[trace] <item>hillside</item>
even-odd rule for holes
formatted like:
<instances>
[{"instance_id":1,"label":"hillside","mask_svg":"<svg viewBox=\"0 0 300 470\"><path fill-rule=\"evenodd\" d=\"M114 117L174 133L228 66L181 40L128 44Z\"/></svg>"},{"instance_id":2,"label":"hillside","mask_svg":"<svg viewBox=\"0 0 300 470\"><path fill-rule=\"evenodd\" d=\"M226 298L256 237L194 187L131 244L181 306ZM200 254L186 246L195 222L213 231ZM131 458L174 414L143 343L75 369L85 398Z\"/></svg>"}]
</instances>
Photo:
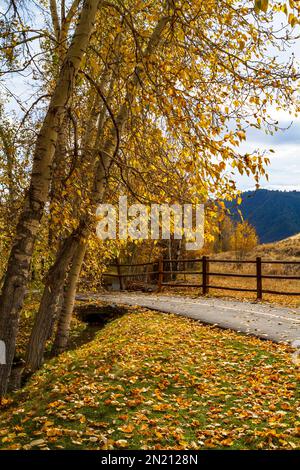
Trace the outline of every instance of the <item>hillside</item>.
<instances>
[{"instance_id":1,"label":"hillside","mask_svg":"<svg viewBox=\"0 0 300 470\"><path fill-rule=\"evenodd\" d=\"M256 191L247 191L242 194L242 204L237 207L236 203L230 203L226 205L230 210L235 220L241 220L237 210L239 209L247 221L255 227L261 243L269 243L284 239L300 232L300 191L285 192L261 189Z\"/></svg>"},{"instance_id":2,"label":"hillside","mask_svg":"<svg viewBox=\"0 0 300 470\"><path fill-rule=\"evenodd\" d=\"M270 243L260 244L254 248L247 254L246 259L253 259L258 256L260 256L265 259L276 260L280 260L299 261L300 257L300 233L297 234L282 240L276 242ZM237 254L233 251L228 251L211 255L215 258L230 259L235 259Z\"/></svg>"},{"instance_id":3,"label":"hillside","mask_svg":"<svg viewBox=\"0 0 300 470\"><path fill-rule=\"evenodd\" d=\"M300 233L292 236L274 243L262 244L257 247L254 251L257 256L262 256L265 258L287 260L296 260L300 258Z\"/></svg>"}]
</instances>

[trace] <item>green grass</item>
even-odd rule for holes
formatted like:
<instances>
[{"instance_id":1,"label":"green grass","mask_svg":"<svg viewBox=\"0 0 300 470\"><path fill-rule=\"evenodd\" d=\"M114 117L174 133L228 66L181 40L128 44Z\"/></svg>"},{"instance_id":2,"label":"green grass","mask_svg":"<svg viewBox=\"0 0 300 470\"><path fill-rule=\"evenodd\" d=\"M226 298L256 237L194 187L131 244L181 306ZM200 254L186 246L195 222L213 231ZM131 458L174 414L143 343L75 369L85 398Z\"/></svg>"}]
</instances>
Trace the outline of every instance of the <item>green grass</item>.
<instances>
[{"instance_id":1,"label":"green grass","mask_svg":"<svg viewBox=\"0 0 300 470\"><path fill-rule=\"evenodd\" d=\"M299 383L299 371L291 360L288 347L199 324L192 320L133 308L131 313L111 322L98 332L92 342L50 361L33 377L24 390L13 395L13 402L8 401L3 409L0 431L0 447L7 449L35 448L98 449L269 449L287 449L300 448Z\"/></svg>"}]
</instances>

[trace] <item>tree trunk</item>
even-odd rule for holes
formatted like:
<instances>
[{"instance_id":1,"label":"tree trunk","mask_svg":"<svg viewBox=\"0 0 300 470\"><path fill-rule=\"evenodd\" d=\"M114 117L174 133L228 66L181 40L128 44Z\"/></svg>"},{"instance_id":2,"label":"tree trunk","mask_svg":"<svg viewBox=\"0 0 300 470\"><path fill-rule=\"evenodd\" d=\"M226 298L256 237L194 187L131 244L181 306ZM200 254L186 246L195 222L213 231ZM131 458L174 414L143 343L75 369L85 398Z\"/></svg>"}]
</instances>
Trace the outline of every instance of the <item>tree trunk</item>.
<instances>
[{"instance_id":1,"label":"tree trunk","mask_svg":"<svg viewBox=\"0 0 300 470\"><path fill-rule=\"evenodd\" d=\"M59 291L59 283L62 283L66 274L68 268L68 264L64 264L64 276L60 270L59 266L60 254L58 254L56 263L51 270L51 274L48 285L52 290L46 289L45 295L43 295L42 304L37 315L31 337L28 346L26 366L27 370L33 371L40 367L42 363L45 345L53 320L55 308ZM114 151L117 139L121 134L127 118L129 108L134 98L134 91L141 86L139 76L143 69L142 63L136 67L134 76L132 80L132 89L128 92L116 118L117 129L113 127L100 152L100 158L96 169L91 198L91 203L95 206L103 201L108 179L108 175L110 167L113 162L112 156ZM153 52L169 19L168 17L163 17L158 23L151 36L147 47L143 57L144 59ZM66 239L65 243L74 238L74 235L77 231L77 241L79 238L86 238L94 223L94 216L90 213L83 217L78 228ZM98 143L100 142L102 135L101 119L100 118L94 154L98 151ZM74 288L74 296L76 292L76 282ZM55 274L56 269L59 271ZM44 333L43 328L46 330Z\"/></svg>"},{"instance_id":2,"label":"tree trunk","mask_svg":"<svg viewBox=\"0 0 300 470\"><path fill-rule=\"evenodd\" d=\"M61 353L66 349L69 337L70 325L75 301L76 289L86 250L87 245L83 243L79 243L73 259L71 268L68 275L63 305L58 321L56 335L52 350L55 356Z\"/></svg>"},{"instance_id":3,"label":"tree trunk","mask_svg":"<svg viewBox=\"0 0 300 470\"><path fill-rule=\"evenodd\" d=\"M62 118L62 124L58 130L57 135L56 145L55 152L53 158L51 176L51 181L49 191L49 221L48 242L49 250L53 249L53 245L57 242L55 235L57 232L53 219L53 209L58 198L61 197L62 183L65 176L66 170L66 165L67 139L67 135L69 123L69 119L66 112Z\"/></svg>"},{"instance_id":4,"label":"tree trunk","mask_svg":"<svg viewBox=\"0 0 300 470\"><path fill-rule=\"evenodd\" d=\"M26 196L23 209L17 226L15 240L10 255L1 296L0 309L0 339L6 344L6 365L0 365L0 395L5 394L15 351L15 346L18 329L19 315L23 304L26 287L30 271L30 263L38 230L48 195L52 161L55 149L58 127L60 123L60 117L72 94L75 78L78 72L81 61L88 45L99 2L95 0L85 0L83 5L80 19L64 61L42 126L37 138L33 160L33 165L29 190Z\"/></svg>"},{"instance_id":5,"label":"tree trunk","mask_svg":"<svg viewBox=\"0 0 300 470\"><path fill-rule=\"evenodd\" d=\"M43 294L40 307L35 319L30 338L27 348L26 373L32 372L41 366L43 359L46 342L52 334L54 324L60 298L61 291L63 290L64 282L73 254L80 244L79 241L80 236L84 237L85 226L84 222L66 238L64 243L67 249L58 248L56 255L56 260L52 267L50 268ZM97 109L96 102L92 102L92 108L85 132L83 158L84 161L92 161L102 135L104 117ZM94 149L92 145L96 128L97 120L99 116ZM74 297L76 293L76 283L75 288ZM41 331L44 326L45 332Z\"/></svg>"},{"instance_id":6,"label":"tree trunk","mask_svg":"<svg viewBox=\"0 0 300 470\"><path fill-rule=\"evenodd\" d=\"M79 239L83 234L85 230L84 222L81 226L65 239L63 248L57 248L56 260L50 269L49 273L46 277L46 281L40 307L36 315L27 349L26 372L32 372L42 365L46 342L52 335L54 325L60 299L60 295L63 291L64 281L74 252L79 244ZM94 138L99 110L97 111L96 101L92 100L92 109L88 120L84 138L84 142L83 161L92 161L93 153L92 143ZM99 125L102 129L103 123L99 123L95 146L97 147L100 136ZM76 212L76 200L74 209ZM45 332L41 331L44 326Z\"/></svg>"},{"instance_id":7,"label":"tree trunk","mask_svg":"<svg viewBox=\"0 0 300 470\"><path fill-rule=\"evenodd\" d=\"M78 244L78 237L75 235L66 239L57 257L56 261L49 271L47 276L46 283L41 301L31 333L27 349L26 360L26 373L32 373L42 365L46 341L50 338L52 334L56 311L58 306L61 288L64 284L66 273Z\"/></svg>"}]
</instances>

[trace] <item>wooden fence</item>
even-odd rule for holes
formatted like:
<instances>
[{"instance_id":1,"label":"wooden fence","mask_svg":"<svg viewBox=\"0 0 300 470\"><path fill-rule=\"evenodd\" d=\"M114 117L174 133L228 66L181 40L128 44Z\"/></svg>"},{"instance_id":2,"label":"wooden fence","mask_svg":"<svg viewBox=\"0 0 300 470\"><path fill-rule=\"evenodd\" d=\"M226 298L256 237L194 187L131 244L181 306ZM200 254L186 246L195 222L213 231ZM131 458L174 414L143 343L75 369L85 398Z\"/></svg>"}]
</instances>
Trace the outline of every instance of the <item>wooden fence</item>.
<instances>
[{"instance_id":1,"label":"wooden fence","mask_svg":"<svg viewBox=\"0 0 300 470\"><path fill-rule=\"evenodd\" d=\"M183 287L190 287L202 289L202 295L207 295L210 289L217 289L233 291L256 293L256 299L261 300L264 294L271 294L300 296L300 292L278 291L263 288L263 279L286 280L300 280L300 275L293 275L265 274L263 268L264 264L273 265L300 265L300 261L296 261L262 260L261 256L253 260L242 260L212 259L207 256L201 258L189 259L161 259L155 262L131 264L121 264L117 263L111 266L117 269L117 274L108 273L104 273L104 276L116 278L119 280L119 286L122 291L125 287L124 280L138 278L151 283L156 285L159 292L163 286L176 288ZM222 286L211 283L214 277L256 279L256 288L248 288L228 286ZM247 274L239 272L216 272L213 268L215 263L227 265L232 264L239 266L244 265L249 265L255 267L255 274ZM172 282L164 280L167 275L173 277L181 274L186 275L199 276L199 282ZM186 264L194 264L201 263L202 271L190 270L185 270ZM135 272L126 273L122 272L123 268L128 268L132 269L137 267L144 268L144 272L134 273ZM176 269L181 265L185 268L181 270ZM165 267L169 263L169 270Z\"/></svg>"}]
</instances>

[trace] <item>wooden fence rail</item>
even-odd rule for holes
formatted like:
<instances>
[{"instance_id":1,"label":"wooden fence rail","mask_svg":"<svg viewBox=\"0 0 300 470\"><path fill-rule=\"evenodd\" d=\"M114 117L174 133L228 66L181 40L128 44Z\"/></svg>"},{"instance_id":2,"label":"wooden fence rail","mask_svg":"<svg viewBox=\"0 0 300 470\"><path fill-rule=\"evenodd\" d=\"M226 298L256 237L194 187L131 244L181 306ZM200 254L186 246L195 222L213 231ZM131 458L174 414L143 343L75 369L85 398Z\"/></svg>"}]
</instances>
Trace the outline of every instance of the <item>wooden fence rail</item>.
<instances>
[{"instance_id":1,"label":"wooden fence rail","mask_svg":"<svg viewBox=\"0 0 300 470\"><path fill-rule=\"evenodd\" d=\"M151 276L159 291L165 286L176 288L181 287L192 287L201 289L203 295L207 295L210 289L217 289L244 292L251 292L256 293L256 299L261 300L264 294L289 295L300 296L300 290L292 292L286 291L277 291L263 288L263 279L284 280L300 280L300 275L296 275L268 274L263 274L263 265L300 265L300 261L296 261L262 260L260 256L253 260L230 260L210 259L207 255L200 258L188 259L160 259L155 262L128 264L114 264L109 266L117 268L117 274L109 273L104 273L105 276L119 279L120 290L124 290L124 279L137 278L144 278L148 279ZM254 279L256 280L256 288L226 286L211 284L211 278L216 277ZM224 264L249 265L255 266L255 274L250 274L234 272L218 272L211 269L214 263ZM165 281L165 275L169 275L173 276L179 274L199 276L199 282L175 282ZM186 263L201 263L202 267L201 271L195 270L173 270L171 266L176 266L176 269L181 264L185 268ZM146 267L145 272L133 273L122 273L122 268ZM169 264L169 269L165 269L166 264ZM151 267L150 272L147 268Z\"/></svg>"}]
</instances>

